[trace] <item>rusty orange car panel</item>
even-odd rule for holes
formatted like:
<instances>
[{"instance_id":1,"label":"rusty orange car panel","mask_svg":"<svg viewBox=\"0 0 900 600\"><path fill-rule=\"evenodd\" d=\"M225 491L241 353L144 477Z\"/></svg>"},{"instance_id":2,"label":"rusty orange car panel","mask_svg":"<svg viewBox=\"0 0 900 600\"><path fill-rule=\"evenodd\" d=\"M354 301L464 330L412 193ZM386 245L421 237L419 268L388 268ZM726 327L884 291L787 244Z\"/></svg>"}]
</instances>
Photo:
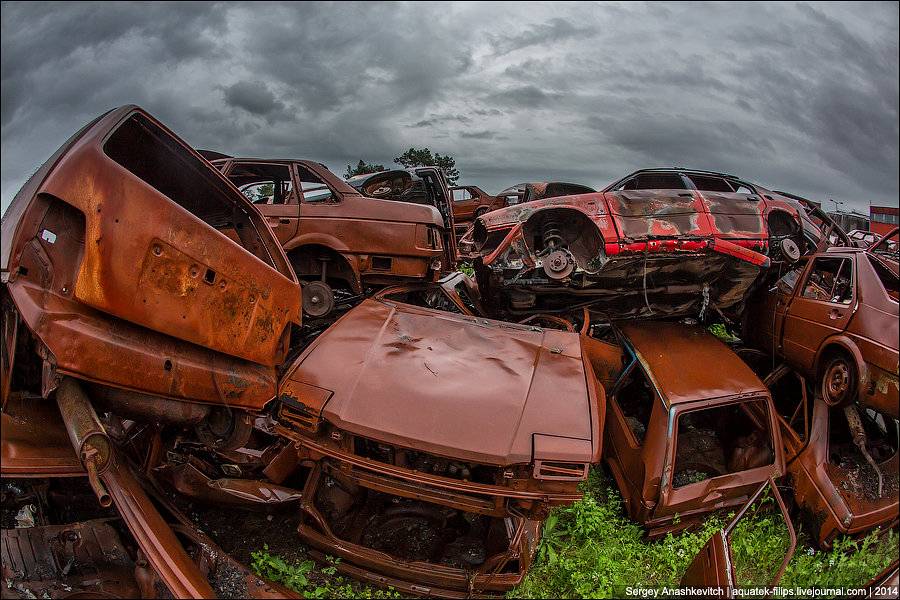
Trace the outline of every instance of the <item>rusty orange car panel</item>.
<instances>
[{"instance_id":1,"label":"rusty orange car panel","mask_svg":"<svg viewBox=\"0 0 900 600\"><path fill-rule=\"evenodd\" d=\"M676 324L638 322L619 325L619 337L627 362L610 366L609 374L618 372L608 391L604 457L622 493L629 515L649 529L654 537L686 526L714 510L741 504L759 483L784 472L784 458L772 398L759 378L725 345L700 328ZM681 524L674 521L677 514Z\"/></svg>"},{"instance_id":2,"label":"rusty orange car panel","mask_svg":"<svg viewBox=\"0 0 900 600\"><path fill-rule=\"evenodd\" d=\"M274 395L275 368L287 351L291 324L300 324L299 287L286 258L258 211L223 177L164 126L138 107L126 106L107 113L75 135L29 181L16 196L3 221L3 280L24 324L49 349L46 358L56 370L111 385L169 396L258 407Z\"/></svg>"}]
</instances>

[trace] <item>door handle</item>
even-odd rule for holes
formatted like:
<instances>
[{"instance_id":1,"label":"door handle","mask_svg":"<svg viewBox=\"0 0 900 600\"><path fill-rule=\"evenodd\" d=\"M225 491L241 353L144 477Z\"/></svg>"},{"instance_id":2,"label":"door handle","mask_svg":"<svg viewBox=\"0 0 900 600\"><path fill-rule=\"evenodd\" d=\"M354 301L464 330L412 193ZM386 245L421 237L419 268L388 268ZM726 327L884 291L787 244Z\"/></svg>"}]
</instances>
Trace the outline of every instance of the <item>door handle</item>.
<instances>
[{"instance_id":1,"label":"door handle","mask_svg":"<svg viewBox=\"0 0 900 600\"><path fill-rule=\"evenodd\" d=\"M280 224L290 224L290 219L286 218L280 218L279 221Z\"/></svg>"},{"instance_id":2,"label":"door handle","mask_svg":"<svg viewBox=\"0 0 900 600\"><path fill-rule=\"evenodd\" d=\"M828 315L830 319L835 320L843 317L844 316L842 312L836 309L832 309L829 313Z\"/></svg>"}]
</instances>

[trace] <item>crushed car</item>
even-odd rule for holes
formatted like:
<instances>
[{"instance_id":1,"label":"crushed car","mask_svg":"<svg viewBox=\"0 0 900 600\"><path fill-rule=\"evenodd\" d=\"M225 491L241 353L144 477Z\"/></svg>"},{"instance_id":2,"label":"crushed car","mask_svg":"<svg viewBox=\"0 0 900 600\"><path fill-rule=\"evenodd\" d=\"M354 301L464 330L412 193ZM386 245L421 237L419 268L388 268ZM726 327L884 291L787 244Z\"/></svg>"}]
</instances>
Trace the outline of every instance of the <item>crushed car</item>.
<instances>
[{"instance_id":1,"label":"crushed car","mask_svg":"<svg viewBox=\"0 0 900 600\"><path fill-rule=\"evenodd\" d=\"M785 461L772 398L765 385L730 348L700 327L677 323L655 322L629 322L615 325L615 343L594 340L595 371L605 374L607 394L603 458L621 492L628 515L645 527L651 539L689 527L716 510L742 505L760 484L785 472Z\"/></svg>"},{"instance_id":2,"label":"crushed car","mask_svg":"<svg viewBox=\"0 0 900 600\"><path fill-rule=\"evenodd\" d=\"M773 396L783 443L787 468L785 482L792 490L792 499L804 528L821 547L830 548L838 535L861 537L876 528L888 529L898 525L898 501L900 490L898 485L900 428L894 404L893 414L865 405L850 404L842 407L827 404L819 390L810 388L808 379L784 363L768 374L764 381Z\"/></svg>"},{"instance_id":3,"label":"crushed car","mask_svg":"<svg viewBox=\"0 0 900 600\"><path fill-rule=\"evenodd\" d=\"M603 389L583 351L578 334L495 321L396 302L387 289L380 298L363 301L310 344L286 374L281 388L277 432L295 442L297 464L314 465L303 491L301 537L313 548L342 557L346 572L373 582L386 574L395 588L411 592L444 595L474 590L492 592L507 590L522 581L536 546L538 527L550 507L579 499L578 484L586 478L590 464L599 460L605 400ZM397 528L413 528L422 539L412 548L398 537Z\"/></svg>"},{"instance_id":4,"label":"crushed car","mask_svg":"<svg viewBox=\"0 0 900 600\"><path fill-rule=\"evenodd\" d=\"M563 312L584 307L604 313L607 318L701 316L717 313L735 320L760 273L774 263L790 263L823 244L823 235L801 202L729 175L675 168L636 171L599 192L546 198L494 211L480 217L460 241L460 255L473 256L481 294L495 300L494 314L506 316Z\"/></svg>"},{"instance_id":5,"label":"crushed car","mask_svg":"<svg viewBox=\"0 0 900 600\"><path fill-rule=\"evenodd\" d=\"M423 169L415 178L406 171L386 172L400 181L388 180L408 193L392 197L383 174L376 181L355 187L337 177L321 164L311 161L238 158L208 153L214 165L249 198L266 219L285 251L303 287L303 310L311 318L328 317L338 304L358 299L368 287L413 280L432 280L452 267L456 260L452 210L445 182L437 169Z\"/></svg>"}]
</instances>

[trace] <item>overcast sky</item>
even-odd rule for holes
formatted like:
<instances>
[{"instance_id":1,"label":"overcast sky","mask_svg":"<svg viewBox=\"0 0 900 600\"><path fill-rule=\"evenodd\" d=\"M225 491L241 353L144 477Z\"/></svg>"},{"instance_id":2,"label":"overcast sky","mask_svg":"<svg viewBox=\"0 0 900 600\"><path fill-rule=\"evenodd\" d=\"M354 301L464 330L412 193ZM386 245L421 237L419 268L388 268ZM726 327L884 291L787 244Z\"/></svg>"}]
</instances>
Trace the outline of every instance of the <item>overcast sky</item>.
<instances>
[{"instance_id":1,"label":"overcast sky","mask_svg":"<svg viewBox=\"0 0 900 600\"><path fill-rule=\"evenodd\" d=\"M455 156L463 181L494 192L519 181L563 180L601 187L636 168L677 165L730 172L764 185L821 200L832 198L864 211L870 203L898 205L898 3L836 4L351 4L79 4L2 4L2 203L4 210L22 183L71 133L100 113L127 102L142 105L194 146L239 155L316 159L339 173L359 159L386 164L411 145Z\"/></svg>"}]
</instances>

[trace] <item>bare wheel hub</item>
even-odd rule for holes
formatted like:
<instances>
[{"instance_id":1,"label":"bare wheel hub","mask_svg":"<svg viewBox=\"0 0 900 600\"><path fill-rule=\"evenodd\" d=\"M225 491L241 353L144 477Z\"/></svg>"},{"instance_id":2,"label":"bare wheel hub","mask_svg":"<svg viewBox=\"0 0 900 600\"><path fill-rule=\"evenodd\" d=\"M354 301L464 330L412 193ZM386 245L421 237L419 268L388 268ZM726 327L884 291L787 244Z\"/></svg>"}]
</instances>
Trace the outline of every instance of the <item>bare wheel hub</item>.
<instances>
[{"instance_id":1,"label":"bare wheel hub","mask_svg":"<svg viewBox=\"0 0 900 600\"><path fill-rule=\"evenodd\" d=\"M575 264L570 254L564 250L553 250L542 262L545 274L552 279L563 279L569 276L575 268Z\"/></svg>"},{"instance_id":2,"label":"bare wheel hub","mask_svg":"<svg viewBox=\"0 0 900 600\"><path fill-rule=\"evenodd\" d=\"M331 287L326 283L322 281L313 281L304 285L302 289L302 301L304 313L311 317L317 318L326 316L334 309L334 293Z\"/></svg>"},{"instance_id":3,"label":"bare wheel hub","mask_svg":"<svg viewBox=\"0 0 900 600\"><path fill-rule=\"evenodd\" d=\"M796 242L790 238L786 238L781 241L781 251L783 256L790 262L795 262L799 259L801 254L800 249Z\"/></svg>"},{"instance_id":4,"label":"bare wheel hub","mask_svg":"<svg viewBox=\"0 0 900 600\"><path fill-rule=\"evenodd\" d=\"M841 360L831 364L825 374L823 381L823 393L826 403L832 406L836 406L841 404L846 400L850 393L851 378L849 365L845 362Z\"/></svg>"}]
</instances>

